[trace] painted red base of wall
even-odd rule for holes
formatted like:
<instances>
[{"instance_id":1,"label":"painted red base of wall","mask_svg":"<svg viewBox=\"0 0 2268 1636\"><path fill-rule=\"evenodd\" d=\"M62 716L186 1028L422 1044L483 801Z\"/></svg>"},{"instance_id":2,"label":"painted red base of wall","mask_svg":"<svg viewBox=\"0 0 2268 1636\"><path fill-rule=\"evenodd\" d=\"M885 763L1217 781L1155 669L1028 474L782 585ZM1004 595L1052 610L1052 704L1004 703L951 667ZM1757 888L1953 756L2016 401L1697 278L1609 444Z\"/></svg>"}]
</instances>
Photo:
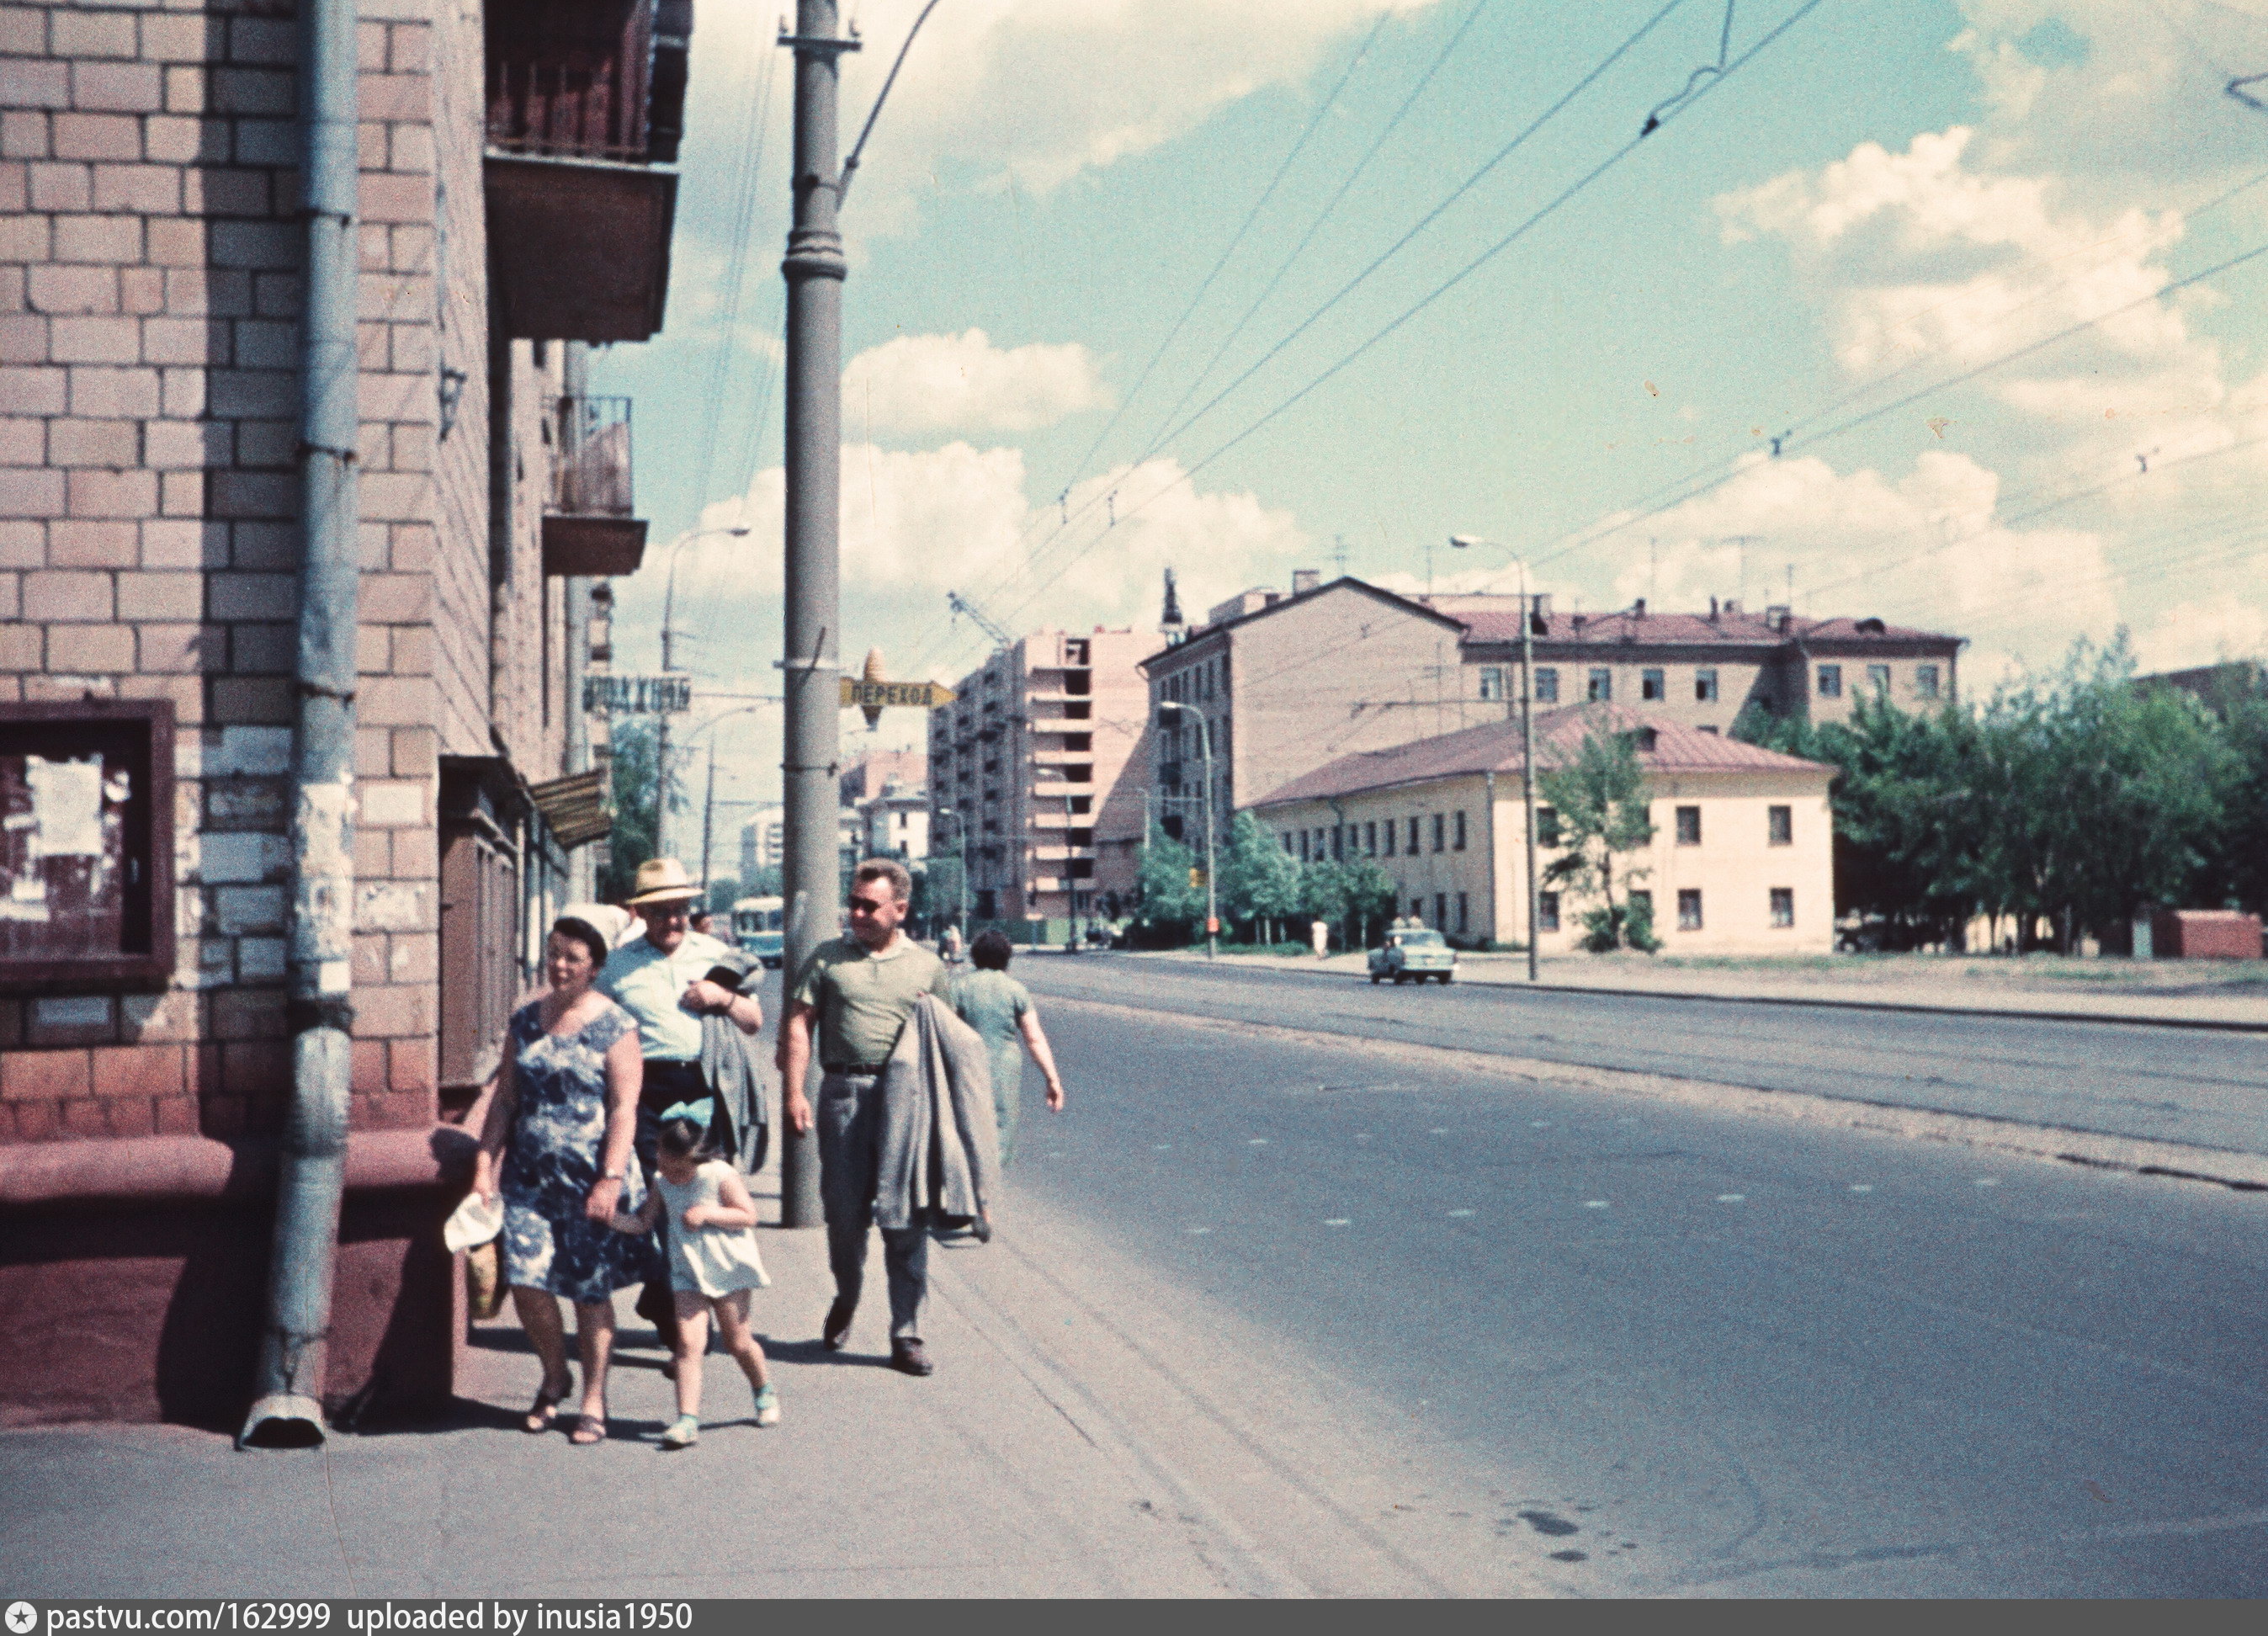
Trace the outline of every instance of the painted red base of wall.
<instances>
[{"instance_id":1,"label":"painted red base of wall","mask_svg":"<svg viewBox=\"0 0 2268 1636\"><path fill-rule=\"evenodd\" d=\"M274 1223L272 1196L54 1198L0 1212L0 1426L85 1421L173 1421L235 1432L251 1401ZM425 1183L349 1189L336 1259L326 1406L360 1425L438 1413L450 1404L465 1323L461 1263L441 1246L439 1227L462 1188Z\"/></svg>"}]
</instances>

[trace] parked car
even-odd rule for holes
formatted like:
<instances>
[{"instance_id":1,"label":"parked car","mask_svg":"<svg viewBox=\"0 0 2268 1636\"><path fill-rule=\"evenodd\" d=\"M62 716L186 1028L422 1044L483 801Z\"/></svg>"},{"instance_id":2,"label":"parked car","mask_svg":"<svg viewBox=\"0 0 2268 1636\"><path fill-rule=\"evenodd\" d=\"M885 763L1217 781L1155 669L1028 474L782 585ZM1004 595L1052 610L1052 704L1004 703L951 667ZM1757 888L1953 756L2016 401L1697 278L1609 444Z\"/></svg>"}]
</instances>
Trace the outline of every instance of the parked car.
<instances>
[{"instance_id":1,"label":"parked car","mask_svg":"<svg viewBox=\"0 0 2268 1636\"><path fill-rule=\"evenodd\" d=\"M1369 952L1367 964L1371 981L1375 984L1389 977L1397 984L1410 981L1424 982L1430 977L1447 985L1453 979L1457 955L1438 931L1419 927L1390 930L1384 945Z\"/></svg>"}]
</instances>

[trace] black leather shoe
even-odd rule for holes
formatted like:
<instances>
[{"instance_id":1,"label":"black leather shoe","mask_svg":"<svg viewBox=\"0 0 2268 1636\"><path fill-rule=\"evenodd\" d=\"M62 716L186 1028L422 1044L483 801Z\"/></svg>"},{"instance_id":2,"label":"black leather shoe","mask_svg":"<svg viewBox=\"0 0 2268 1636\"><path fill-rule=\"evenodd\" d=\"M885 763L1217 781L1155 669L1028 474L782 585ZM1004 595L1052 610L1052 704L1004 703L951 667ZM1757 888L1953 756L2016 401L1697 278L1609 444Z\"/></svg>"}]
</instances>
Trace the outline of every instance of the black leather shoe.
<instances>
[{"instance_id":1,"label":"black leather shoe","mask_svg":"<svg viewBox=\"0 0 2268 1636\"><path fill-rule=\"evenodd\" d=\"M828 1352L840 1352L846 1346L855 1311L855 1305L847 1304L840 1296L831 1305L823 1324L821 1339L824 1346Z\"/></svg>"},{"instance_id":2,"label":"black leather shoe","mask_svg":"<svg viewBox=\"0 0 2268 1636\"><path fill-rule=\"evenodd\" d=\"M928 1357L923 1344L919 1339L908 1338L893 1340L890 1363L893 1368L910 1375L924 1377L934 1373L934 1366Z\"/></svg>"}]
</instances>

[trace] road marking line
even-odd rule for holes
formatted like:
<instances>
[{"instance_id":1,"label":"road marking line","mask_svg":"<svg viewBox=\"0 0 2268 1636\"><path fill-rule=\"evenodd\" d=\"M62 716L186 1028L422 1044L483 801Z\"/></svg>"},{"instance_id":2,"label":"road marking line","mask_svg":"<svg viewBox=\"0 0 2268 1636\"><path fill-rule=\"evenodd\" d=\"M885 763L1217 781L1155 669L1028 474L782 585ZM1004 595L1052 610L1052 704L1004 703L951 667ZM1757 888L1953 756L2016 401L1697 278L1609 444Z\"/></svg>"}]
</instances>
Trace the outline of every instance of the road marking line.
<instances>
[{"instance_id":1,"label":"road marking line","mask_svg":"<svg viewBox=\"0 0 2268 1636\"><path fill-rule=\"evenodd\" d=\"M1248 1139L1248 1146L1264 1146L1269 1145L1270 1139Z\"/></svg>"},{"instance_id":2,"label":"road marking line","mask_svg":"<svg viewBox=\"0 0 2268 1636\"><path fill-rule=\"evenodd\" d=\"M1471 1209L1458 1209L1447 1212L1449 1219L1469 1219L1476 1216L1477 1211Z\"/></svg>"},{"instance_id":3,"label":"road marking line","mask_svg":"<svg viewBox=\"0 0 2268 1636\"><path fill-rule=\"evenodd\" d=\"M1186 1233L1189 1234L1209 1234L1212 1229L1209 1227L1192 1227L1185 1229Z\"/></svg>"},{"instance_id":4,"label":"road marking line","mask_svg":"<svg viewBox=\"0 0 2268 1636\"><path fill-rule=\"evenodd\" d=\"M1445 1136L1450 1133L1446 1127L1435 1127L1430 1129L1428 1133L1436 1136Z\"/></svg>"},{"instance_id":5,"label":"road marking line","mask_svg":"<svg viewBox=\"0 0 2268 1636\"><path fill-rule=\"evenodd\" d=\"M1874 1190L1872 1184L1860 1183L1850 1185L1849 1191L1855 1193L1868 1193Z\"/></svg>"},{"instance_id":6,"label":"road marking line","mask_svg":"<svg viewBox=\"0 0 2268 1636\"><path fill-rule=\"evenodd\" d=\"M1979 1187L1992 1187L1999 1184L1999 1177L1979 1177L1975 1179L1974 1184Z\"/></svg>"},{"instance_id":7,"label":"road marking line","mask_svg":"<svg viewBox=\"0 0 2268 1636\"><path fill-rule=\"evenodd\" d=\"M1721 1204L1734 1204L1743 1202L1746 1195L1735 1193L1719 1195L1716 1201Z\"/></svg>"},{"instance_id":8,"label":"road marking line","mask_svg":"<svg viewBox=\"0 0 2268 1636\"><path fill-rule=\"evenodd\" d=\"M1167 1152L1172 1150L1172 1144L1155 1144L1152 1151L1160 1152Z\"/></svg>"},{"instance_id":9,"label":"road marking line","mask_svg":"<svg viewBox=\"0 0 2268 1636\"><path fill-rule=\"evenodd\" d=\"M1335 1227L1344 1227L1351 1225L1351 1219L1344 1218L1325 1219L1323 1225Z\"/></svg>"},{"instance_id":10,"label":"road marking line","mask_svg":"<svg viewBox=\"0 0 2268 1636\"><path fill-rule=\"evenodd\" d=\"M1609 1201L1602 1199L1585 1201L1583 1207L1589 1209L1605 1209L1609 1207Z\"/></svg>"}]
</instances>

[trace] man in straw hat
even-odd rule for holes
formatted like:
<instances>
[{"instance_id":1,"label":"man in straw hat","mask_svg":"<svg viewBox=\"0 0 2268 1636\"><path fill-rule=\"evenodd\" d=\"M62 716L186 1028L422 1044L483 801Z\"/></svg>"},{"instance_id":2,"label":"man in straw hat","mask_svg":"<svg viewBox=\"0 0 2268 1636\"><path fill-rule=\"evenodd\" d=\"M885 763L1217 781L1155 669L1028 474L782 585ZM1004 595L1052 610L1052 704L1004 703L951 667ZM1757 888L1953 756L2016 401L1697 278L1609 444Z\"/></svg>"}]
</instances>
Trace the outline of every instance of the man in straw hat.
<instances>
[{"instance_id":1,"label":"man in straw hat","mask_svg":"<svg viewBox=\"0 0 2268 1636\"><path fill-rule=\"evenodd\" d=\"M628 905L644 923L644 937L619 944L607 960L594 986L632 1015L639 1030L644 1071L635 1151L651 1183L661 1115L682 1107L709 1126L711 1137L736 1145L750 1140L750 1131L731 1130L718 1090L703 1072L703 1019L713 1016L726 1020L743 1035L755 1035L764 1024L761 1002L724 980L746 975L749 963L723 942L689 929L694 905L703 895L676 859L658 859L641 863ZM637 1309L654 1323L665 1345L674 1350L676 1323L669 1276L665 1269L650 1280Z\"/></svg>"}]
</instances>

